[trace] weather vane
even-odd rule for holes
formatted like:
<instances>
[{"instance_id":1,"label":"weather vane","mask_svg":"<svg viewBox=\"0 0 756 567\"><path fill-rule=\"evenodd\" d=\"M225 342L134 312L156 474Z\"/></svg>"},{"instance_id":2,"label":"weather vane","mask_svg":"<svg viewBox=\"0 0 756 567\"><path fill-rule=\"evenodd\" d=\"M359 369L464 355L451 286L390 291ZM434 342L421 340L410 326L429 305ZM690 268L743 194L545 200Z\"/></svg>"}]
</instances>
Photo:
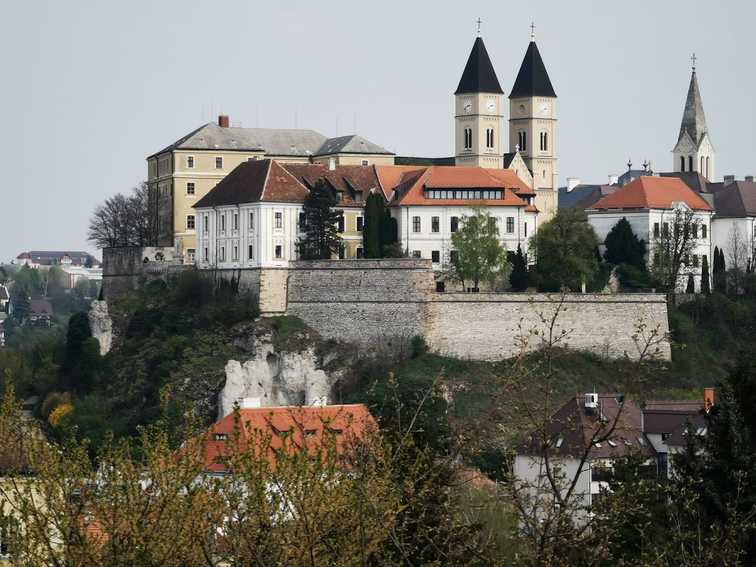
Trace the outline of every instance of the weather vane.
<instances>
[{"instance_id":1,"label":"weather vane","mask_svg":"<svg viewBox=\"0 0 756 567\"><path fill-rule=\"evenodd\" d=\"M477 34L479 38L481 34L481 25L482 21L480 17L479 17L476 22L477 24Z\"/></svg>"},{"instance_id":2,"label":"weather vane","mask_svg":"<svg viewBox=\"0 0 756 567\"><path fill-rule=\"evenodd\" d=\"M533 21L531 21L531 26L530 24L531 32L531 41L535 41L535 25Z\"/></svg>"},{"instance_id":3,"label":"weather vane","mask_svg":"<svg viewBox=\"0 0 756 567\"><path fill-rule=\"evenodd\" d=\"M692 70L695 71L696 69L696 62L697 58L694 52L691 57L692 65Z\"/></svg>"}]
</instances>

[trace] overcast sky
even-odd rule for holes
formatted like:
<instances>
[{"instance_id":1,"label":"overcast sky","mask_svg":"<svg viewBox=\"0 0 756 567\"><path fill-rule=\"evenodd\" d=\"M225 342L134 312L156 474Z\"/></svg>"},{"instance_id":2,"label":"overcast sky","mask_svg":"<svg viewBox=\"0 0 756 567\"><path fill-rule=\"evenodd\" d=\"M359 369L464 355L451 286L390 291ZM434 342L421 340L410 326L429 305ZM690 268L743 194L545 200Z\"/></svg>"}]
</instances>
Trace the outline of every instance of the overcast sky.
<instances>
[{"instance_id":1,"label":"overcast sky","mask_svg":"<svg viewBox=\"0 0 756 567\"><path fill-rule=\"evenodd\" d=\"M670 169L690 74L690 54L696 51L700 85L710 133L717 153L717 177L730 173L742 176L756 172L756 1L551 1L529 2L450 0L313 1L71 1L0 0L0 262L29 249L93 249L85 240L88 219L95 204L146 179L145 157L223 112L244 126L313 128L328 136L356 132L400 155L439 156L453 155L453 95L475 36L477 17L483 20L482 33L505 94L510 90L529 40L531 19L535 21L537 41L559 99L558 168L561 181L573 175L587 182L604 182L609 173L622 173L629 156L636 165L648 158L658 172Z\"/></svg>"}]
</instances>

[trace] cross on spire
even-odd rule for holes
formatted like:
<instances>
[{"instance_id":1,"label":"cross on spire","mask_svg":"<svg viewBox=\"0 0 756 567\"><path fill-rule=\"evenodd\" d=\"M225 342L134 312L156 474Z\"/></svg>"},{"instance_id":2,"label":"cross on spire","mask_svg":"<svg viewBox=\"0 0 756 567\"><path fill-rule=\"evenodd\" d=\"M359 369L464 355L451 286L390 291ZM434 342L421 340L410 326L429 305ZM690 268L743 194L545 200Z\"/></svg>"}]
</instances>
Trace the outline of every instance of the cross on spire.
<instances>
[{"instance_id":1,"label":"cross on spire","mask_svg":"<svg viewBox=\"0 0 756 567\"><path fill-rule=\"evenodd\" d=\"M531 32L531 41L535 41L535 25L533 21L531 21L531 26L530 24Z\"/></svg>"},{"instance_id":2,"label":"cross on spire","mask_svg":"<svg viewBox=\"0 0 756 567\"><path fill-rule=\"evenodd\" d=\"M697 58L694 52L691 57L692 65L692 71L694 71L695 73L696 67L696 62Z\"/></svg>"},{"instance_id":3,"label":"cross on spire","mask_svg":"<svg viewBox=\"0 0 756 567\"><path fill-rule=\"evenodd\" d=\"M478 17L477 21L476 19L477 27L477 34L479 38L481 34L481 27L482 21L480 17Z\"/></svg>"}]
</instances>

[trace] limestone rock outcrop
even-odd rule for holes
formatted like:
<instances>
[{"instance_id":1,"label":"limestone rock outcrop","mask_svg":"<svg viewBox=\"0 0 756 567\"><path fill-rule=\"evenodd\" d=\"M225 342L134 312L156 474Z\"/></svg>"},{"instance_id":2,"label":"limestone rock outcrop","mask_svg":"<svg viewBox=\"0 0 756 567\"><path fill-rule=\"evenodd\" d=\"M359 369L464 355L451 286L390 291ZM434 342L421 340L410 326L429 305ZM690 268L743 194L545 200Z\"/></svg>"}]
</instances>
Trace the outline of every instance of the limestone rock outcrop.
<instances>
[{"instance_id":1,"label":"limestone rock outcrop","mask_svg":"<svg viewBox=\"0 0 756 567\"><path fill-rule=\"evenodd\" d=\"M313 348L297 352L276 352L270 331L258 330L253 335L241 334L234 344L252 355L246 361L229 360L225 367L226 383L218 397L218 419L222 418L232 412L235 404L264 407L292 405L318 405L329 404L330 394L334 381L319 365L317 356Z\"/></svg>"},{"instance_id":2,"label":"limestone rock outcrop","mask_svg":"<svg viewBox=\"0 0 756 567\"><path fill-rule=\"evenodd\" d=\"M99 300L92 301L88 317L92 336L98 340L100 347L100 355L106 355L111 349L113 341L113 323L108 311L107 301Z\"/></svg>"}]
</instances>

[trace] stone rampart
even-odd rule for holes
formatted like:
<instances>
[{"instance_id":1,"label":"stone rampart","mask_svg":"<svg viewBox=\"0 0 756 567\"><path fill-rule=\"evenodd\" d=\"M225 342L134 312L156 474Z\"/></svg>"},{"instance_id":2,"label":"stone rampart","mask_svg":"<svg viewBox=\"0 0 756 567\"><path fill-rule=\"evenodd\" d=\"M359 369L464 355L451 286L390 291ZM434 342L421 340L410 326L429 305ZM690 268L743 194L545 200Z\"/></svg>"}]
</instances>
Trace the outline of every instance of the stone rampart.
<instances>
[{"instance_id":1,"label":"stone rampart","mask_svg":"<svg viewBox=\"0 0 756 567\"><path fill-rule=\"evenodd\" d=\"M443 355L480 360L498 360L516 355L523 349L533 350L541 347L548 341L559 346L588 351L612 358L627 356L635 359L654 330L659 337L666 337L669 331L666 298L661 294L580 294L498 293L486 294L438 293L428 302L426 339L432 351ZM665 341L658 345L660 358L667 359L671 356L669 343Z\"/></svg>"},{"instance_id":2,"label":"stone rampart","mask_svg":"<svg viewBox=\"0 0 756 567\"><path fill-rule=\"evenodd\" d=\"M130 247L103 248L103 278L102 289L103 297L107 300L114 299L155 279L165 279L171 275L194 268L194 266L184 265L174 258L174 247Z\"/></svg>"},{"instance_id":3,"label":"stone rampart","mask_svg":"<svg viewBox=\"0 0 756 567\"><path fill-rule=\"evenodd\" d=\"M366 348L396 348L399 341L407 341L416 335L425 334L425 310L428 298L434 287L433 274L429 260L399 259L382 260L354 260L293 262L289 273L287 294L288 300L287 313L299 317L326 338L355 343Z\"/></svg>"},{"instance_id":4,"label":"stone rampart","mask_svg":"<svg viewBox=\"0 0 756 567\"><path fill-rule=\"evenodd\" d=\"M358 344L365 348L382 348L398 339L408 339L416 335L423 335L432 351L443 355L480 360L498 360L516 355L523 349L532 350L541 347L548 334L552 316L559 311L551 333L557 346L590 351L606 357L637 357L643 342L643 332L648 336L653 331L664 337L669 333L665 295L658 294L624 294L436 293L433 274L429 260L392 259L388 260L354 260L293 262L286 283L278 275L277 284L269 289L279 297L273 302L280 306L281 286L286 285L286 313L300 318L325 337ZM658 345L660 358L669 359L671 354L668 341ZM270 292L261 290L261 303Z\"/></svg>"}]
</instances>

